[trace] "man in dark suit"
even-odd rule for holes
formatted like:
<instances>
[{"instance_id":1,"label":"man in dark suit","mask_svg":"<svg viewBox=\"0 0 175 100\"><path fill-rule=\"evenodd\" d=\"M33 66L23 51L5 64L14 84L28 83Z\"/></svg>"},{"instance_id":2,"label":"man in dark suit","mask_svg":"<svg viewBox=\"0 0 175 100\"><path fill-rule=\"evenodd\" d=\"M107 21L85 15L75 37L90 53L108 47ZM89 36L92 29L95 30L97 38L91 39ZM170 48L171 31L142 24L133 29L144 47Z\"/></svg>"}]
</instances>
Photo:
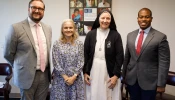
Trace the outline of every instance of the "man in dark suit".
<instances>
[{"instance_id":1,"label":"man in dark suit","mask_svg":"<svg viewBox=\"0 0 175 100\"><path fill-rule=\"evenodd\" d=\"M166 35L158 31L151 27L151 23L153 18L151 10L147 8L142 8L138 13L138 23L140 27L140 28L128 34L127 39L127 43L126 47L125 58L123 66L123 75L124 79L127 84L127 88L129 92L131 100L155 100L156 92L156 91L160 92L164 92L165 90L166 82L170 64L170 53L169 46Z\"/></svg>"},{"instance_id":2,"label":"man in dark suit","mask_svg":"<svg viewBox=\"0 0 175 100\"><path fill-rule=\"evenodd\" d=\"M31 0L29 3L28 11L29 17L25 20L18 23L16 23L12 25L9 33L6 37L6 41L4 53L4 58L10 63L13 68L13 81L16 86L20 88L21 98L21 100L44 100L46 99L47 93L49 87L50 73L49 55L51 44L51 27L39 21L43 18L44 14L45 6L42 0Z\"/></svg>"}]
</instances>

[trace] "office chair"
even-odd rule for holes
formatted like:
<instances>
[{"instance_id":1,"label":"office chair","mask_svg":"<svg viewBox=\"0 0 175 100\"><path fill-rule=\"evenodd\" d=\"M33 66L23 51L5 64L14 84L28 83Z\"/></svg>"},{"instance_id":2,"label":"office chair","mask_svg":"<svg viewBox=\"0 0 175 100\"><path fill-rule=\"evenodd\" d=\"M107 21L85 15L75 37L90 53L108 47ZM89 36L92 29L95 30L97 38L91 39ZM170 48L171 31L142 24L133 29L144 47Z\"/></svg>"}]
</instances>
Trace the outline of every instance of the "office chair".
<instances>
[{"instance_id":1,"label":"office chair","mask_svg":"<svg viewBox=\"0 0 175 100\"><path fill-rule=\"evenodd\" d=\"M169 71L168 74L168 76L166 84L170 85L175 86L175 72ZM160 100L163 100L163 93L161 92L159 92L160 98Z\"/></svg>"},{"instance_id":2,"label":"office chair","mask_svg":"<svg viewBox=\"0 0 175 100\"><path fill-rule=\"evenodd\" d=\"M0 86L0 96L4 96L4 100L9 100L9 95L11 91L11 84L10 86L9 82L12 77L12 68L9 64L5 63L0 63L0 76L7 76L5 78L5 82L1 88Z\"/></svg>"}]
</instances>

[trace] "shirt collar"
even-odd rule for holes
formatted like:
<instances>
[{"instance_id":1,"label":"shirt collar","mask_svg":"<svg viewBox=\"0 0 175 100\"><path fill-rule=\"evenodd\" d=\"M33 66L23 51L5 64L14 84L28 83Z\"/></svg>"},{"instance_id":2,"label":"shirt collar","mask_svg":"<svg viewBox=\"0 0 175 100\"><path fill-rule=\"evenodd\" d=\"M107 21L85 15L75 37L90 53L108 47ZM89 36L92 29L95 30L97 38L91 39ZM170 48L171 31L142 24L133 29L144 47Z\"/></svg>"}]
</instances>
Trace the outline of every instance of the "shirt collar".
<instances>
[{"instance_id":1,"label":"shirt collar","mask_svg":"<svg viewBox=\"0 0 175 100\"><path fill-rule=\"evenodd\" d=\"M34 22L34 20L33 22L29 16L28 19L29 25L34 27L37 23ZM38 23L39 26L42 26L40 25L42 24Z\"/></svg>"},{"instance_id":2,"label":"shirt collar","mask_svg":"<svg viewBox=\"0 0 175 100\"><path fill-rule=\"evenodd\" d=\"M144 33L148 34L151 28L151 26L149 27L148 28L144 30ZM143 30L140 28L139 31L139 33Z\"/></svg>"}]
</instances>

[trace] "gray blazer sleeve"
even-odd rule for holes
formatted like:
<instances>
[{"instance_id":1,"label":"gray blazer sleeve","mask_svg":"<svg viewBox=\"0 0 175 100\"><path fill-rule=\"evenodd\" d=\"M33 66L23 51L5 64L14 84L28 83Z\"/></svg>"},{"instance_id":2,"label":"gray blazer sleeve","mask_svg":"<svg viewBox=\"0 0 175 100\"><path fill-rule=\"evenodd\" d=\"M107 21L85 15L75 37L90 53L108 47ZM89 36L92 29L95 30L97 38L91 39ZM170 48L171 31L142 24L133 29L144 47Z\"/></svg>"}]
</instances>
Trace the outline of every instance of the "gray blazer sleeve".
<instances>
[{"instance_id":1,"label":"gray blazer sleeve","mask_svg":"<svg viewBox=\"0 0 175 100\"><path fill-rule=\"evenodd\" d=\"M6 34L5 38L4 53L4 57L11 66L13 66L15 54L17 49L17 33L16 35L15 30L13 26L14 25L12 25L9 30L8 34Z\"/></svg>"},{"instance_id":2,"label":"gray blazer sleeve","mask_svg":"<svg viewBox=\"0 0 175 100\"><path fill-rule=\"evenodd\" d=\"M159 47L158 52L159 52L158 55L159 66L158 69L159 67L158 72L158 81L157 86L165 87L167 79L167 75L169 74L167 74L169 70L170 62L170 51L169 46L166 35L165 35L159 44L158 49Z\"/></svg>"}]
</instances>

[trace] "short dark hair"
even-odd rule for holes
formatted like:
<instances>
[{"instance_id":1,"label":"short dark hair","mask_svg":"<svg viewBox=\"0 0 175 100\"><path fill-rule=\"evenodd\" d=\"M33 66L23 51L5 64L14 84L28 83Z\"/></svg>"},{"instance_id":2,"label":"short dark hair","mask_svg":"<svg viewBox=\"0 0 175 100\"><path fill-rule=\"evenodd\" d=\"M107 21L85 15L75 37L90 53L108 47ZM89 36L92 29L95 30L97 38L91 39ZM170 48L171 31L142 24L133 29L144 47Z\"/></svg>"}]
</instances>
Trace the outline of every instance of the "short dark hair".
<instances>
[{"instance_id":1,"label":"short dark hair","mask_svg":"<svg viewBox=\"0 0 175 100\"><path fill-rule=\"evenodd\" d=\"M150 17L152 17L152 11L148 8L141 8L143 9L139 10L138 15L139 16L140 11L145 10L149 11L150 13Z\"/></svg>"},{"instance_id":2,"label":"short dark hair","mask_svg":"<svg viewBox=\"0 0 175 100\"><path fill-rule=\"evenodd\" d=\"M29 9L30 8L30 4L34 1L39 1L43 3L44 7L45 10L45 5L43 1L44 0L31 0L28 5Z\"/></svg>"}]
</instances>

